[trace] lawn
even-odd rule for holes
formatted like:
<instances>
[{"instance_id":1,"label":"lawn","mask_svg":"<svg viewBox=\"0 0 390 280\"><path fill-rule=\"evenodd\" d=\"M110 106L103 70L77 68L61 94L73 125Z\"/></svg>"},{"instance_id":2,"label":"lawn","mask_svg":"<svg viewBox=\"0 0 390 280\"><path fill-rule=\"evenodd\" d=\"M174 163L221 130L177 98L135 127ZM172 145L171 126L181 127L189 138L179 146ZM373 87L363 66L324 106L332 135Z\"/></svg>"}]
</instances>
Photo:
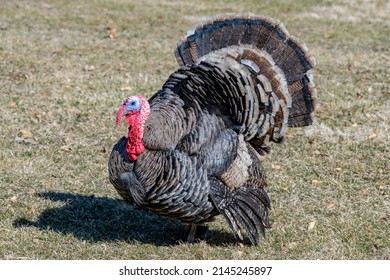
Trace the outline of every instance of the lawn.
<instances>
[{"instance_id":1,"label":"lawn","mask_svg":"<svg viewBox=\"0 0 390 280\"><path fill-rule=\"evenodd\" d=\"M390 41L390 4L387 0L270 1L157 1L115 0L105 1L16 0L0 1L0 259L390 259ZM111 148L127 129L115 129L115 113L125 96L137 94L150 96L159 89L171 72L178 68L172 50L178 40L191 26L211 15L246 11L278 18L292 34L304 41L317 62L314 74L321 105L316 114L316 121L312 127L289 129L285 144L273 145L271 154L262 158L268 178L268 192L272 201L270 216L272 227L256 247L236 241L226 223L221 219L209 224L209 231L205 238L193 244L184 243L186 228L177 221L159 217L124 204L108 180L107 163Z\"/></svg>"}]
</instances>

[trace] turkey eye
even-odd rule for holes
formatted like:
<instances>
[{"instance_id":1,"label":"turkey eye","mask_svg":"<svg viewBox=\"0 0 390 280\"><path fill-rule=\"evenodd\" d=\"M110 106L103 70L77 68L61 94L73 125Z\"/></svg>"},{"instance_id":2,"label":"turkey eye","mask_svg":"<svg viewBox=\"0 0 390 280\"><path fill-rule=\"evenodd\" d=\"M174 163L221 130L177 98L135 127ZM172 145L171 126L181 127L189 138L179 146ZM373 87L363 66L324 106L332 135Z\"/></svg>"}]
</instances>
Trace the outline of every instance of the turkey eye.
<instances>
[{"instance_id":1,"label":"turkey eye","mask_svg":"<svg viewBox=\"0 0 390 280\"><path fill-rule=\"evenodd\" d=\"M136 103L135 101L131 101L133 102L129 102L131 103L129 104L133 106L137 104Z\"/></svg>"}]
</instances>

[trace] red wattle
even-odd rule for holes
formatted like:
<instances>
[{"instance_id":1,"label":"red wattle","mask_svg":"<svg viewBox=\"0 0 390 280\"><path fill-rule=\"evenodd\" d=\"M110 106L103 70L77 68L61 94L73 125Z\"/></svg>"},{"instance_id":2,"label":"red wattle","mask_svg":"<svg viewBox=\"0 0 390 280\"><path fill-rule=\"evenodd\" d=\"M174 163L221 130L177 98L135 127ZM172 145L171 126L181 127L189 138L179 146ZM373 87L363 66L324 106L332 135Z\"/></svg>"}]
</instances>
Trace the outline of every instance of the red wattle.
<instances>
[{"instance_id":1,"label":"red wattle","mask_svg":"<svg viewBox=\"0 0 390 280\"><path fill-rule=\"evenodd\" d=\"M148 102L143 96L138 96L141 103L141 109L138 111L132 111L128 112L125 116L126 121L129 125L128 132L128 138L126 147L126 151L130 160L133 161L137 160L137 156L146 150L142 141L144 130L144 124L146 120L150 114L150 107ZM117 126L119 126L123 115L127 108L126 101L125 101L123 106L119 110L117 114L116 122Z\"/></svg>"},{"instance_id":2,"label":"red wattle","mask_svg":"<svg viewBox=\"0 0 390 280\"><path fill-rule=\"evenodd\" d=\"M142 142L143 132L144 130L143 125L143 121L141 117L141 114L137 113L132 113L134 114L128 114L126 117L126 121L129 125L128 136L128 140L126 150L128 154L130 160L134 161L136 160L138 155L142 153L145 150L144 145Z\"/></svg>"}]
</instances>

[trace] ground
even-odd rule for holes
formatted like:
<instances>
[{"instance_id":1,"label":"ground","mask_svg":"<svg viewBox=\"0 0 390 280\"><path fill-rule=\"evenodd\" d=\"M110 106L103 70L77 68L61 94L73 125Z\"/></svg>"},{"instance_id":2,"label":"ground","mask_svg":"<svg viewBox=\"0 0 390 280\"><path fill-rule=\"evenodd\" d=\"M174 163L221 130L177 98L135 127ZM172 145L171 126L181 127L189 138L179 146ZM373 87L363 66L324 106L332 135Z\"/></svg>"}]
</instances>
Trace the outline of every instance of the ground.
<instances>
[{"instance_id":1,"label":"ground","mask_svg":"<svg viewBox=\"0 0 390 280\"><path fill-rule=\"evenodd\" d=\"M389 19L390 5L386 0L284 1L138 1L134 0L102 1L37 1L18 0L0 2L0 237L0 259L390 259L390 123L390 55ZM182 241L185 237L185 227L176 221L159 217L124 204L108 181L107 166L109 152L117 139L126 133L125 127L115 129L115 113L125 96L137 94L149 96L158 90L177 65L173 53L174 45L187 29L208 16L229 12L248 12L275 17L282 21L291 34L304 41L317 62L314 73L320 104L314 126L289 130L285 144L273 146L272 153L262 159L268 178L267 190L272 200L270 216L272 227L256 247L236 241L226 223L221 219L209 224L209 233L197 243L189 244Z\"/></svg>"}]
</instances>

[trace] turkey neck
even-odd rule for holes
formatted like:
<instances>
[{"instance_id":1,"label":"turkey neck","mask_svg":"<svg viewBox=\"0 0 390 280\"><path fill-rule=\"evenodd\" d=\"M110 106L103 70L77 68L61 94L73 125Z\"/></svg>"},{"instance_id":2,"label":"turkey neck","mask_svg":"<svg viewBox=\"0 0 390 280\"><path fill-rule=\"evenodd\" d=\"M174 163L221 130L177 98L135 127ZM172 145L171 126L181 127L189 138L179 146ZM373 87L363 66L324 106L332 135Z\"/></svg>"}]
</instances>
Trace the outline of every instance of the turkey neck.
<instances>
[{"instance_id":1,"label":"turkey neck","mask_svg":"<svg viewBox=\"0 0 390 280\"><path fill-rule=\"evenodd\" d=\"M128 138L126 147L126 151L130 160L133 161L137 160L137 156L143 152L145 148L142 142L142 140L144 132L144 124L146 120L141 111L141 113L136 113L130 114L126 116L126 120L129 125L128 130Z\"/></svg>"}]
</instances>

